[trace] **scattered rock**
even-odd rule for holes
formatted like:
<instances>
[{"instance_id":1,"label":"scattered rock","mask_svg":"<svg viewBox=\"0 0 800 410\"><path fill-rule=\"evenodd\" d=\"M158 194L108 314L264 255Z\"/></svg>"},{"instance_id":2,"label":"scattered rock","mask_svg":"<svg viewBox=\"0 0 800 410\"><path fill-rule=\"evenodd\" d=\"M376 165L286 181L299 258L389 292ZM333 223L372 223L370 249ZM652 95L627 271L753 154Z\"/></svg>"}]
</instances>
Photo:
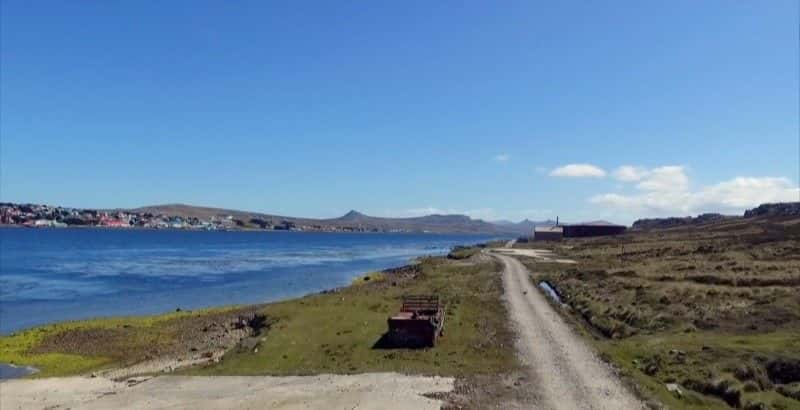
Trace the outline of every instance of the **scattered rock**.
<instances>
[{"instance_id":1,"label":"scattered rock","mask_svg":"<svg viewBox=\"0 0 800 410\"><path fill-rule=\"evenodd\" d=\"M667 390L675 395L676 397L681 398L683 397L683 393L679 385L675 383L669 383L665 385L665 386Z\"/></svg>"}]
</instances>

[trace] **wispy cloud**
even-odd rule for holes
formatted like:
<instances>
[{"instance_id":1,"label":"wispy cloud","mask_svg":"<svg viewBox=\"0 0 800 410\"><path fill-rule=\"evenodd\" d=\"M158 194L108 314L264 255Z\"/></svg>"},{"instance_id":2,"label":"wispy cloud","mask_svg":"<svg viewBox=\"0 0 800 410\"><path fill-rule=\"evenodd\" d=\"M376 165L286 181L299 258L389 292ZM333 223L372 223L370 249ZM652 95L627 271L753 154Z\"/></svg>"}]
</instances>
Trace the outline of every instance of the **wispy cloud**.
<instances>
[{"instance_id":1,"label":"wispy cloud","mask_svg":"<svg viewBox=\"0 0 800 410\"><path fill-rule=\"evenodd\" d=\"M510 159L510 155L503 153L496 155L492 158L496 161L501 162L505 162L509 160Z\"/></svg>"},{"instance_id":2,"label":"wispy cloud","mask_svg":"<svg viewBox=\"0 0 800 410\"><path fill-rule=\"evenodd\" d=\"M583 178L589 177L596 178L601 178L606 176L606 171L599 167L591 164L584 164L570 164L555 168L550 172L550 176L560 177Z\"/></svg>"}]
</instances>

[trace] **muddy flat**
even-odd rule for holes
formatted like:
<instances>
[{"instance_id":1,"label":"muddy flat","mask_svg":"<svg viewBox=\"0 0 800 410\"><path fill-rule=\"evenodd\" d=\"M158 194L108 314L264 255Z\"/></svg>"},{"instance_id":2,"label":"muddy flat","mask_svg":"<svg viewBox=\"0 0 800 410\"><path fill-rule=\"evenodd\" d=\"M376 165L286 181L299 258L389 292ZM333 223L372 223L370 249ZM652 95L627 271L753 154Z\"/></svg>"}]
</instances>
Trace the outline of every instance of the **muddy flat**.
<instances>
[{"instance_id":1,"label":"muddy flat","mask_svg":"<svg viewBox=\"0 0 800 410\"><path fill-rule=\"evenodd\" d=\"M329 375L278 377L258 376L219 376L211 377L163 376L147 379L133 379L128 382L117 382L102 378L87 378L77 377L30 380L11 380L0 383L0 406L3 410L68 408L75 409L158 409L190 408L196 410L213 409L387 409L410 410L440 409L442 402L423 396L423 394L449 392L453 387L453 378L412 376L390 373L374 373L355 375Z\"/></svg>"},{"instance_id":2,"label":"muddy flat","mask_svg":"<svg viewBox=\"0 0 800 410\"><path fill-rule=\"evenodd\" d=\"M579 336L570 328L531 282L529 272L518 260L503 254L493 253L504 265L503 280L512 320L518 333L518 348L521 360L529 372L536 390L539 403L535 403L537 408L554 409L643 409L644 405L628 391L608 365L601 361Z\"/></svg>"}]
</instances>

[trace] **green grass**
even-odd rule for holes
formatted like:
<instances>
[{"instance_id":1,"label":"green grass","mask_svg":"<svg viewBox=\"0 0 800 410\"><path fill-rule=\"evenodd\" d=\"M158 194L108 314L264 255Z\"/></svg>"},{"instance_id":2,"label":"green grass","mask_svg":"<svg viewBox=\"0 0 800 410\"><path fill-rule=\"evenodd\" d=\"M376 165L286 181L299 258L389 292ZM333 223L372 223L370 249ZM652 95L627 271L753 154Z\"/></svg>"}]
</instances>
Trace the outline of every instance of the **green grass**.
<instances>
[{"instance_id":1,"label":"green grass","mask_svg":"<svg viewBox=\"0 0 800 410\"><path fill-rule=\"evenodd\" d=\"M376 282L385 280L387 276L384 272L376 271L374 272L370 272L366 274L358 276L351 281L351 286L357 286L366 285L373 282Z\"/></svg>"},{"instance_id":2,"label":"green grass","mask_svg":"<svg viewBox=\"0 0 800 410\"><path fill-rule=\"evenodd\" d=\"M218 364L209 367L189 369L186 373L208 375L262 374L281 375L299 375L323 373L354 373L384 371L455 376L501 372L516 368L511 333L507 327L504 306L498 301L502 290L498 274L499 268L494 262L470 266L455 266L439 258L422 261L420 277L392 286L383 281L348 288L338 293L311 296L267 306L264 313L277 320L256 351L232 351ZM438 293L447 305L444 336L433 349L377 349L372 347L387 329L386 318L400 308L402 294Z\"/></svg>"},{"instance_id":3,"label":"green grass","mask_svg":"<svg viewBox=\"0 0 800 410\"><path fill-rule=\"evenodd\" d=\"M122 364L125 360L121 357L85 355L63 352L35 353L31 352L47 338L66 332L76 330L99 329L118 330L123 329L135 336L120 342L119 351L147 347L156 342L164 343L169 336L171 324L177 319L199 314L221 312L234 307L224 307L191 312L173 312L165 314L150 316L102 318L88 320L65 322L36 327L0 337L0 362L37 367L39 371L30 377L49 377L82 374Z\"/></svg>"},{"instance_id":4,"label":"green grass","mask_svg":"<svg viewBox=\"0 0 800 410\"><path fill-rule=\"evenodd\" d=\"M744 383L737 380L733 373L736 367L752 363L754 354L767 357L792 353L800 354L800 330L789 330L757 335L722 334L714 332L676 333L630 337L622 340L592 340L595 346L605 358L619 367L624 375L633 380L650 397L654 397L670 408L703 409L721 409L730 408L722 400L683 388L685 398L679 399L665 389L665 383L682 383L688 379L704 380L729 379L740 388ZM773 408L797 408L799 404L773 391L742 392L742 403L759 401ZM661 359L659 370L653 375L646 374L643 367L657 356ZM686 359L677 360L677 355L671 352L681 351Z\"/></svg>"},{"instance_id":5,"label":"green grass","mask_svg":"<svg viewBox=\"0 0 800 410\"><path fill-rule=\"evenodd\" d=\"M272 375L390 371L421 374L458 375L497 373L517 368L511 332L507 327L505 307L500 301L502 290L498 264L491 262L466 264L439 257L423 259L416 268L397 276L387 273L370 273L354 280L354 284L335 293L319 294L266 305L261 309L273 323L256 349L231 349L220 363L207 367L183 370L186 374ZM155 316L107 318L61 323L37 327L0 338L0 362L29 365L41 369L33 378L84 374L103 369L128 365L140 360L154 348L163 352L180 341L179 332L194 316L227 311L235 306L191 312L176 312ZM387 317L399 309L402 296L409 294L438 294L446 306L445 334L433 349L378 349L372 347L387 330ZM93 347L87 350L81 341L94 334L104 334L108 342L91 339ZM67 338L56 345L56 350L43 351L42 346L54 339Z\"/></svg>"}]
</instances>

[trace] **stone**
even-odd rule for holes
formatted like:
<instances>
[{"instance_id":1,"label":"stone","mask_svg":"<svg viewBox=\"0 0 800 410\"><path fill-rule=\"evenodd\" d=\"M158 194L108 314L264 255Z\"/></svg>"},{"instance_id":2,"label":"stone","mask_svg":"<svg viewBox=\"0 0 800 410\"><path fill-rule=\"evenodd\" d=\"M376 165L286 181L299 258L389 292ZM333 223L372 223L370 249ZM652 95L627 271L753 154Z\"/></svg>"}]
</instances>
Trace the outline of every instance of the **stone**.
<instances>
[{"instance_id":1,"label":"stone","mask_svg":"<svg viewBox=\"0 0 800 410\"><path fill-rule=\"evenodd\" d=\"M683 398L683 393L679 385L675 383L669 383L665 385L665 386L668 391L674 395L679 398Z\"/></svg>"}]
</instances>

